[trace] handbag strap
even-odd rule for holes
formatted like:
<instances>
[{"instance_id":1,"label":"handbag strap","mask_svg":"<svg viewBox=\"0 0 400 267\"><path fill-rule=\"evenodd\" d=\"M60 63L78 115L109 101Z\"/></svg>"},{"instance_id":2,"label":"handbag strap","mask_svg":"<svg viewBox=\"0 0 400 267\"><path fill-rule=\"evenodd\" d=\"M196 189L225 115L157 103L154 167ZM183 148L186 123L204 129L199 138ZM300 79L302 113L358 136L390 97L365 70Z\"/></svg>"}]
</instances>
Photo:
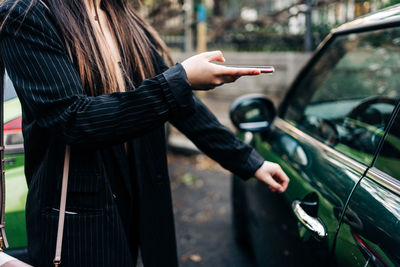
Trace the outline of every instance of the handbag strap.
<instances>
[{"instance_id":1,"label":"handbag strap","mask_svg":"<svg viewBox=\"0 0 400 267\"><path fill-rule=\"evenodd\" d=\"M1 200L0 207L0 251L3 251L3 247L8 248L8 244L5 231L5 224L4 220L5 216L5 180L4 157L4 152L5 148L4 143L4 137L3 133L4 127L4 119L3 121L4 113L4 106L3 108L4 97L5 67L2 59L0 56L0 107L1 105L0 112L1 113L0 120L0 132L1 130L0 143L1 165L0 182L0 202Z\"/></svg>"},{"instance_id":2,"label":"handbag strap","mask_svg":"<svg viewBox=\"0 0 400 267\"><path fill-rule=\"evenodd\" d=\"M65 214L66 200L67 196L68 176L69 171L70 151L70 146L68 145L66 146L63 172L61 194L59 213L57 236L55 255L53 262L55 266L56 267L60 266L61 262L61 258L62 244L64 228Z\"/></svg>"}]
</instances>

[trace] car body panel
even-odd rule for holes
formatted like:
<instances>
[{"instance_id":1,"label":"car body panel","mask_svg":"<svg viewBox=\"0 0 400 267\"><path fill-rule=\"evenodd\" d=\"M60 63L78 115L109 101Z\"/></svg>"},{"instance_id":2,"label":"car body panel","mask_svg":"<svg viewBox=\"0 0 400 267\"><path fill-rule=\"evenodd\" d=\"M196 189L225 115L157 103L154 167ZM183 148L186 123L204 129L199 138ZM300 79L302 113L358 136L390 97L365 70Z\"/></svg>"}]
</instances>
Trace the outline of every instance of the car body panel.
<instances>
[{"instance_id":1,"label":"car body panel","mask_svg":"<svg viewBox=\"0 0 400 267\"><path fill-rule=\"evenodd\" d=\"M25 221L25 205L28 188L27 187L24 171L24 158L23 149L15 149L6 145L5 152L5 177L6 197L5 201L6 205L5 214L5 227L9 246L8 251L10 251L22 248L26 248L27 244ZM16 96L10 80L6 78L6 94L8 100L4 102L4 120L5 124L22 116L22 112L20 102ZM21 131L17 129L12 131Z\"/></svg>"},{"instance_id":2,"label":"car body panel","mask_svg":"<svg viewBox=\"0 0 400 267\"><path fill-rule=\"evenodd\" d=\"M399 166L400 160L400 115L399 111L400 107L399 103L392 117L392 120L379 152L374 163L374 167L370 168L367 174L357 187L352 195L345 213L338 235L335 253L339 265L346 266L361 266L366 259L370 264L370 266L400 266L400 170ZM343 252L343 248L349 249Z\"/></svg>"},{"instance_id":3,"label":"car body panel","mask_svg":"<svg viewBox=\"0 0 400 267\"><path fill-rule=\"evenodd\" d=\"M309 246L303 252L305 257L312 261L308 262L304 259L304 265L311 264L320 264L329 258L333 247L336 232L339 225L339 219L347 200L348 196L353 188L362 176L367 167L360 164L349 159L345 159L340 154L311 137L298 130L287 122L277 118L270 132L265 139L256 135L254 145L259 153L267 160L278 163L287 174L291 180L288 188L284 195L287 205L286 209L291 209L291 203L296 200L305 201L318 201L318 207L314 211L314 216L320 219L326 228L328 235L326 239L320 240L314 239L306 229L299 224L296 238L303 242L302 246ZM297 221L293 216L292 222L287 224L296 225ZM251 202L248 206L261 206ZM315 255L319 255L317 259Z\"/></svg>"},{"instance_id":4,"label":"car body panel","mask_svg":"<svg viewBox=\"0 0 400 267\"><path fill-rule=\"evenodd\" d=\"M16 168L18 168L18 171L23 174L24 170L22 169L21 171L21 167L24 167L24 155L22 154L17 154L12 153L5 155L5 167L6 173Z\"/></svg>"},{"instance_id":5,"label":"car body panel","mask_svg":"<svg viewBox=\"0 0 400 267\"><path fill-rule=\"evenodd\" d=\"M366 261L370 261L370 266L400 266L400 195L390 191L385 187L375 182L370 171L367 176L359 184L351 198L338 234L337 243L335 251L338 266L364 266Z\"/></svg>"},{"instance_id":6,"label":"car body panel","mask_svg":"<svg viewBox=\"0 0 400 267\"><path fill-rule=\"evenodd\" d=\"M4 122L6 123L12 120L22 116L22 112L20 103L18 99L19 98L12 98L4 103Z\"/></svg>"},{"instance_id":7,"label":"car body panel","mask_svg":"<svg viewBox=\"0 0 400 267\"><path fill-rule=\"evenodd\" d=\"M10 249L21 248L26 247L27 243L25 223L25 205L26 201L27 189L23 166L22 166L6 171L6 213L5 217L6 229L6 233L8 238Z\"/></svg>"}]
</instances>

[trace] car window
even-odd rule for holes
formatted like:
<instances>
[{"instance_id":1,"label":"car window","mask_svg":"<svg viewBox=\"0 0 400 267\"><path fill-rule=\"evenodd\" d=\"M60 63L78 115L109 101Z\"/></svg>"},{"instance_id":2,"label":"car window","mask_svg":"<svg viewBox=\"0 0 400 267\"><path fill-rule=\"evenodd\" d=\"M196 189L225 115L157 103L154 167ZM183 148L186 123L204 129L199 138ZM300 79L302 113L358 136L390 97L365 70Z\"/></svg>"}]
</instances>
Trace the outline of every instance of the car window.
<instances>
[{"instance_id":1,"label":"car window","mask_svg":"<svg viewBox=\"0 0 400 267\"><path fill-rule=\"evenodd\" d=\"M394 108L399 99L400 91L400 40L400 27L387 29L360 33L354 33L335 37L324 50L319 58L292 92L284 119L319 140L348 156L368 166L372 161L374 153Z\"/></svg>"},{"instance_id":2,"label":"car window","mask_svg":"<svg viewBox=\"0 0 400 267\"><path fill-rule=\"evenodd\" d=\"M7 74L5 78L4 97L4 101L10 100L11 99L17 97L14 87L11 81L8 76Z\"/></svg>"},{"instance_id":3,"label":"car window","mask_svg":"<svg viewBox=\"0 0 400 267\"><path fill-rule=\"evenodd\" d=\"M382 171L399 180L400 180L400 120L400 113L398 113L396 118L386 137L384 144L377 158L375 163L375 167Z\"/></svg>"}]
</instances>

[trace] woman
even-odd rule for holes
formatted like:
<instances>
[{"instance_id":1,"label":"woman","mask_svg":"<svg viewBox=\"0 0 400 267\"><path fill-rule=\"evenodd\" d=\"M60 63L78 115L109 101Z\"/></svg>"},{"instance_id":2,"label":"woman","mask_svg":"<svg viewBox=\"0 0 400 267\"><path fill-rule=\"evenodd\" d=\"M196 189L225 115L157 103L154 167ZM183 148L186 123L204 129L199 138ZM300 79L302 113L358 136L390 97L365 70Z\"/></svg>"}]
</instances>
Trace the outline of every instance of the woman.
<instances>
[{"instance_id":1,"label":"woman","mask_svg":"<svg viewBox=\"0 0 400 267\"><path fill-rule=\"evenodd\" d=\"M247 69L240 70L214 65L212 61L225 61L220 51L197 55L169 69L158 52L168 56L167 49L155 31L143 21L126 0L5 0L1 5L1 57L21 101L23 112L23 131L25 143L25 171L29 188L26 211L29 256L34 266L51 266L54 254L63 160L66 143L72 147L62 257L62 266L135 266L139 247L145 266L177 266L175 235L165 148L164 123L169 121L185 134L201 149L224 167L245 179L254 176L268 184L271 190L282 192L287 188L288 179L278 165L266 161L251 148L235 138L193 94L192 90L210 89L227 82L232 82L242 75L257 75L260 71Z\"/></svg>"}]
</instances>

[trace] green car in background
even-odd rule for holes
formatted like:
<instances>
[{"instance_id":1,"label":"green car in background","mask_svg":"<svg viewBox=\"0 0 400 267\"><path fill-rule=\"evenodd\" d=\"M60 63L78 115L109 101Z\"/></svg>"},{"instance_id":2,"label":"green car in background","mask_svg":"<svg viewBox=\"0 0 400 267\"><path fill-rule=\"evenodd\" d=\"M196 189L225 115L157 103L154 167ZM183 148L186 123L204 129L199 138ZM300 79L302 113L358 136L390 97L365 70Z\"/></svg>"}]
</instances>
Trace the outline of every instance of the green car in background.
<instances>
[{"instance_id":1,"label":"green car in background","mask_svg":"<svg viewBox=\"0 0 400 267\"><path fill-rule=\"evenodd\" d=\"M400 266L400 4L392 7L356 20L333 30L317 50L312 58L298 75L278 109L264 95L247 95L236 100L231 107L231 120L244 140L255 148L266 160L278 163L291 179L287 191L282 195L271 193L266 185L254 179L245 182L234 176L232 189L233 221L236 238L240 244L251 248L259 266Z\"/></svg>"},{"instance_id":2,"label":"green car in background","mask_svg":"<svg viewBox=\"0 0 400 267\"><path fill-rule=\"evenodd\" d=\"M6 195L5 226L7 237L9 244L9 249L5 252L18 258L26 260L27 254L27 241L25 223L25 206L27 191L27 186L24 171L24 155L23 138L21 129L22 115L21 106L9 77L7 77L5 82L4 103L4 132L5 154L5 177Z\"/></svg>"}]
</instances>

